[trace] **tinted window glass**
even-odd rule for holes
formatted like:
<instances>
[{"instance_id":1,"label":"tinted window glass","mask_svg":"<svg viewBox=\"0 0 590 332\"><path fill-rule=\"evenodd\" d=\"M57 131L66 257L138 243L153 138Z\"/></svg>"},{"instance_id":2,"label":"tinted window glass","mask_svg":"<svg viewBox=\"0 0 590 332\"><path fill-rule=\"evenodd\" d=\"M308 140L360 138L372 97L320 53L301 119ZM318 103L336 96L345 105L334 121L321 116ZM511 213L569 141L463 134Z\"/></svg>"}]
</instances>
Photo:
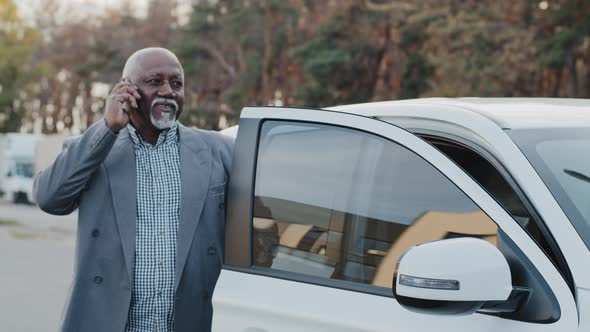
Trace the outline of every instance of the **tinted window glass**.
<instances>
[{"instance_id":1,"label":"tinted window glass","mask_svg":"<svg viewBox=\"0 0 590 332\"><path fill-rule=\"evenodd\" d=\"M559 128L525 129L510 130L509 134L522 150L550 190L571 221L588 248L590 248L590 204L588 204L588 197L590 193L590 127L583 128Z\"/></svg>"},{"instance_id":2,"label":"tinted window glass","mask_svg":"<svg viewBox=\"0 0 590 332\"><path fill-rule=\"evenodd\" d=\"M400 255L411 246L430 241L465 236L479 237L496 245L497 226L469 198L430 164L412 152L388 140L366 133L338 127L303 123L265 122L262 129L257 164L253 228L254 265L325 278L337 279L383 287L391 287L395 266Z\"/></svg>"}]
</instances>

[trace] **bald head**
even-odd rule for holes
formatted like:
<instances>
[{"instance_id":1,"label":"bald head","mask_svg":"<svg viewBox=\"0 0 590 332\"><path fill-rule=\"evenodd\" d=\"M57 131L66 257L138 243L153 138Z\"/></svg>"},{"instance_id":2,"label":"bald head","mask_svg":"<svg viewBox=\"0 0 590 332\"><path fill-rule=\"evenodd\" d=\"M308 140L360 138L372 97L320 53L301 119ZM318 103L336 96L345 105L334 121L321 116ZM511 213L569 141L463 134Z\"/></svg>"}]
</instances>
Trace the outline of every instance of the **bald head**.
<instances>
[{"instance_id":1,"label":"bald head","mask_svg":"<svg viewBox=\"0 0 590 332\"><path fill-rule=\"evenodd\" d=\"M178 66L184 79L184 73L180 62L174 53L164 48L152 47L138 50L129 57L126 62L123 70L122 77L132 79L130 80L136 81L139 74L148 71L154 64L163 63L161 64L172 63Z\"/></svg>"}]
</instances>

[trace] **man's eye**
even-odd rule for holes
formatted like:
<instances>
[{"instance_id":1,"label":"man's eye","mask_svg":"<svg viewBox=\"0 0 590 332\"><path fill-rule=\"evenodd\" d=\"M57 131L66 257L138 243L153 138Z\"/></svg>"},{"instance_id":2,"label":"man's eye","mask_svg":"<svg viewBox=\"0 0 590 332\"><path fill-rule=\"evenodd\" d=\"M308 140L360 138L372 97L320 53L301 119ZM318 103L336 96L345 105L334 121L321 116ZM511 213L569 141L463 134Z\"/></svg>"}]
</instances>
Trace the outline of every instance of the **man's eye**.
<instances>
[{"instance_id":1,"label":"man's eye","mask_svg":"<svg viewBox=\"0 0 590 332\"><path fill-rule=\"evenodd\" d=\"M155 85L160 84L160 80L158 79L151 79L147 81L148 84Z\"/></svg>"},{"instance_id":2,"label":"man's eye","mask_svg":"<svg viewBox=\"0 0 590 332\"><path fill-rule=\"evenodd\" d=\"M174 87L178 87L178 88L182 87L183 83L182 85L182 82L176 81L174 82L172 82L172 84Z\"/></svg>"}]
</instances>

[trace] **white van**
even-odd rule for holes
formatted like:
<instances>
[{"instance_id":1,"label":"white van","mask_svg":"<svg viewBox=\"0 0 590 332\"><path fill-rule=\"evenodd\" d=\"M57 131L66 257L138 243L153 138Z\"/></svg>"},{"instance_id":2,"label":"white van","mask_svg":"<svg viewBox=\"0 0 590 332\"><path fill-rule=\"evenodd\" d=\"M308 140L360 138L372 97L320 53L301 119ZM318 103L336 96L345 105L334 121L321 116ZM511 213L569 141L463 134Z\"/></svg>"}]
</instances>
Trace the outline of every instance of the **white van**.
<instances>
[{"instance_id":1,"label":"white van","mask_svg":"<svg viewBox=\"0 0 590 332\"><path fill-rule=\"evenodd\" d=\"M15 203L24 202L32 202L32 194L35 151L36 144L39 139L39 135L27 134L10 133L0 136L0 190L4 198Z\"/></svg>"}]
</instances>

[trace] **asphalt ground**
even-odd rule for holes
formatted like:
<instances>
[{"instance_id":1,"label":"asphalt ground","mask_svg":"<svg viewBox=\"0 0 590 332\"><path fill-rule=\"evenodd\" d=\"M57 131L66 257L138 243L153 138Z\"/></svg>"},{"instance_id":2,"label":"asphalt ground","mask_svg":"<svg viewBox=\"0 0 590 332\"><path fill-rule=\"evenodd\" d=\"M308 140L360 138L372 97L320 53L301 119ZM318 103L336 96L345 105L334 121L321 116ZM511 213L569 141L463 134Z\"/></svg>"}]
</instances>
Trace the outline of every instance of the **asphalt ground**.
<instances>
[{"instance_id":1,"label":"asphalt ground","mask_svg":"<svg viewBox=\"0 0 590 332\"><path fill-rule=\"evenodd\" d=\"M2 201L0 205L0 331L23 332L37 331L41 332L58 331L72 280L77 214L66 216L53 216L43 212L33 205L13 204Z\"/></svg>"}]
</instances>

